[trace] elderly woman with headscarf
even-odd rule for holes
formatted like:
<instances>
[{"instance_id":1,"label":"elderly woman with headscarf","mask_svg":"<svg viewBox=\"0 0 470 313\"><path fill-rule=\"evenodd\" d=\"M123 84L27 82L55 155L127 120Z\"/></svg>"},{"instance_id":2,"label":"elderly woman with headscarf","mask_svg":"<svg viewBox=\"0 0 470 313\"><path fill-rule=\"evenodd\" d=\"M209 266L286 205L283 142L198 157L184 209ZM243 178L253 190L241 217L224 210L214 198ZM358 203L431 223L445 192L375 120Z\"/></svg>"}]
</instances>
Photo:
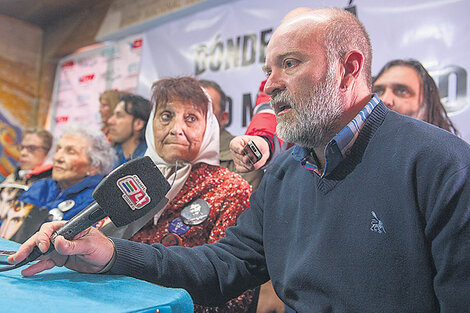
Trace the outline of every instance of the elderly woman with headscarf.
<instances>
[{"instance_id":1,"label":"elderly woman with headscarf","mask_svg":"<svg viewBox=\"0 0 470 313\"><path fill-rule=\"evenodd\" d=\"M113 167L115 159L114 151L105 137L99 130L92 130L84 126L74 125L65 129L56 146L55 152L52 159L53 163L51 179L39 180L32 184L28 190L23 193L10 209L0 228L0 237L19 242L23 242L38 230L41 224L48 220L69 220L84 208L93 202L92 193L94 189L106 174L110 172Z\"/></svg>"},{"instance_id":2,"label":"elderly woman with headscarf","mask_svg":"<svg viewBox=\"0 0 470 313\"><path fill-rule=\"evenodd\" d=\"M148 148L146 155L150 156L172 187L167 195L169 202L157 215L153 214L141 222L137 232L130 239L149 244L160 243L164 245L196 246L215 242L225 235L226 228L236 224L237 217L249 206L249 197L251 193L251 186L239 175L219 166L219 128L208 95L200 86L196 79L188 77L161 79L153 85L152 110L146 130L146 139ZM246 312L252 301L253 291L248 291L221 307L213 307L209 308L196 305L195 312ZM127 239L132 233L120 234ZM103 231L108 234L115 234Z\"/></svg>"}]
</instances>

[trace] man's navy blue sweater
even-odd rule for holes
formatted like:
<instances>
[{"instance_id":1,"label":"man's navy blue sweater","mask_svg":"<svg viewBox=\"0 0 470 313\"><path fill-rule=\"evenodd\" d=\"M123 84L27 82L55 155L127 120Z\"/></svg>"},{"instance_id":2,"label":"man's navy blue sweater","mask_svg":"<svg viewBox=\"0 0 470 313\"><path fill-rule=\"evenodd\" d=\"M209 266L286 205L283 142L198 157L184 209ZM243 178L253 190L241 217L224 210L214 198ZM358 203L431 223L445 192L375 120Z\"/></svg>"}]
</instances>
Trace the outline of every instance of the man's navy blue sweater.
<instances>
[{"instance_id":1,"label":"man's navy blue sweater","mask_svg":"<svg viewBox=\"0 0 470 313\"><path fill-rule=\"evenodd\" d=\"M214 305L239 294L246 289L272 279L275 290L283 301L299 312L467 312L470 307L470 146L454 135L426 123L396 114L380 103L366 121L348 156L326 178L306 169L287 152L276 159L265 175L260 186L251 199L251 207L242 214L236 226L228 229L227 236L217 243L193 248L152 246L115 240L117 259L110 273L125 274L163 285L188 289L196 303Z\"/></svg>"}]
</instances>

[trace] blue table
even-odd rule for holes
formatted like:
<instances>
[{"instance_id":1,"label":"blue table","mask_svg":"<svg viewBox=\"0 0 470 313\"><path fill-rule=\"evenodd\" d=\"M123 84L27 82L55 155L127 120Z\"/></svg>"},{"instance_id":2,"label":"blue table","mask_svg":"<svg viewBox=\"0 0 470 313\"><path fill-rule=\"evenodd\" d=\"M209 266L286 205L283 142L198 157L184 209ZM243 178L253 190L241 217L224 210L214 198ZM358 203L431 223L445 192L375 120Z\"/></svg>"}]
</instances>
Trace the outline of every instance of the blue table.
<instances>
[{"instance_id":1,"label":"blue table","mask_svg":"<svg viewBox=\"0 0 470 313\"><path fill-rule=\"evenodd\" d=\"M133 278L122 276L87 274L77 273L64 268L56 268L43 272L32 277L22 277L21 268L6 272L0 272L0 312L17 312L21 313L28 312L94 312L104 313L113 312L147 312L176 313L193 312L193 304L190 296L185 290L181 289L166 288ZM19 244L0 238L0 250L17 250Z\"/></svg>"}]
</instances>

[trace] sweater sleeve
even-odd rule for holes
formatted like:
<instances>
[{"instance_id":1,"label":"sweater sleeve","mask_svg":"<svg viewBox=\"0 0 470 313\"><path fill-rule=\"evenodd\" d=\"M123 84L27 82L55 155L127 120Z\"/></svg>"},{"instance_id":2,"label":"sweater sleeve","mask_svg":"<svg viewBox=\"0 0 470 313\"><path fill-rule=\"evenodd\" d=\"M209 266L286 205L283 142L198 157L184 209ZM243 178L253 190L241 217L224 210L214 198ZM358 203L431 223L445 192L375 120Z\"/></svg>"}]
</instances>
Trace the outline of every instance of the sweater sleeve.
<instances>
[{"instance_id":1,"label":"sweater sleeve","mask_svg":"<svg viewBox=\"0 0 470 313\"><path fill-rule=\"evenodd\" d=\"M469 255L470 245L470 165L467 165L439 181L434 181L430 190L431 194L435 192L435 197L431 197L433 203L428 203L427 219L425 232L431 243L431 251L436 270L434 281L435 293L440 305L441 312L460 312L467 311L470 304L468 293L470 289L470 259Z\"/></svg>"},{"instance_id":2,"label":"sweater sleeve","mask_svg":"<svg viewBox=\"0 0 470 313\"><path fill-rule=\"evenodd\" d=\"M186 289L191 295L195 303L208 306L220 305L247 290L266 282L269 278L266 267L262 245L262 211L256 200L256 194L260 194L264 188L262 183L259 190L250 198L252 205L242 213L238 220L237 226L229 227L226 232L226 236L214 243L190 248L177 246L165 247L160 244L149 245L112 238L116 247L116 261L109 273L130 276L169 287Z\"/></svg>"}]
</instances>

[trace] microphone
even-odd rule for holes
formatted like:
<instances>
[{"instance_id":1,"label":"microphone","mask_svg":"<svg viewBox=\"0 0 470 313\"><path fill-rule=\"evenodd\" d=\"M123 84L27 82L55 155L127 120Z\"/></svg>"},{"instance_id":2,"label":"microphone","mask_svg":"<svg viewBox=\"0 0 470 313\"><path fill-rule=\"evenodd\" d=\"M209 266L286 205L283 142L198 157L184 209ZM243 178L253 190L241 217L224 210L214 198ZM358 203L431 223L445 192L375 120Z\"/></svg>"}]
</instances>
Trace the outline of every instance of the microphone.
<instances>
[{"instance_id":1,"label":"microphone","mask_svg":"<svg viewBox=\"0 0 470 313\"><path fill-rule=\"evenodd\" d=\"M161 209L165 206L168 200L165 196L171 187L160 171L148 155L128 161L121 165L106 176L97 186L91 196L96 200L81 211L55 232L51 237L52 242L58 236L62 236L68 240L72 240L77 234L86 229L107 216L118 227L126 225L138 219L157 206ZM43 254L36 245L33 250L26 259L16 265L0 268L0 272L20 267L36 259ZM55 249L52 243L45 254L49 253Z\"/></svg>"}]
</instances>

